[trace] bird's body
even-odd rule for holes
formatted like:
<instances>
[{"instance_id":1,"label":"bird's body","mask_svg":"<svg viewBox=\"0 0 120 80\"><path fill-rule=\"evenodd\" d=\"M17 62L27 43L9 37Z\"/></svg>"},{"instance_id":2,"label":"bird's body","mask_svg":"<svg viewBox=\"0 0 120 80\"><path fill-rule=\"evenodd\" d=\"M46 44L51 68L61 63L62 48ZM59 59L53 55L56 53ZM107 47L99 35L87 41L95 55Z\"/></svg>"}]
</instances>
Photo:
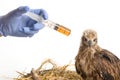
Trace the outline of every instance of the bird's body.
<instances>
[{"instance_id":1,"label":"bird's body","mask_svg":"<svg viewBox=\"0 0 120 80\"><path fill-rule=\"evenodd\" d=\"M114 54L107 50L100 48L97 43L97 33L95 31L91 30L88 30L84 31L81 41L81 43L78 53L76 57L75 65L77 73L81 75L82 76L84 80L120 80L120 62L119 58L117 58Z\"/></svg>"}]
</instances>

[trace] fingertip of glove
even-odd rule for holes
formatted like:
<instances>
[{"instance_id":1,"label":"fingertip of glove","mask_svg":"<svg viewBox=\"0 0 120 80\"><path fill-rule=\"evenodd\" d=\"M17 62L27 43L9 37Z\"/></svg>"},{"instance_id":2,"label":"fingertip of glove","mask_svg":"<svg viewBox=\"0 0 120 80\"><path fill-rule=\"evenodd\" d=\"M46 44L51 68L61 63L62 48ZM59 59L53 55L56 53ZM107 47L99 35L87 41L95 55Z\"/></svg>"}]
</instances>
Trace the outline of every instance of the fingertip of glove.
<instances>
[{"instance_id":1,"label":"fingertip of glove","mask_svg":"<svg viewBox=\"0 0 120 80\"><path fill-rule=\"evenodd\" d=\"M44 19L47 20L48 19L48 15L44 15Z\"/></svg>"},{"instance_id":2,"label":"fingertip of glove","mask_svg":"<svg viewBox=\"0 0 120 80\"><path fill-rule=\"evenodd\" d=\"M41 8L42 15L45 20L49 19L48 18L48 14L46 10L42 9Z\"/></svg>"},{"instance_id":3,"label":"fingertip of glove","mask_svg":"<svg viewBox=\"0 0 120 80\"><path fill-rule=\"evenodd\" d=\"M18 8L20 11L24 11L25 12L29 10L29 7L27 6L21 6Z\"/></svg>"}]
</instances>

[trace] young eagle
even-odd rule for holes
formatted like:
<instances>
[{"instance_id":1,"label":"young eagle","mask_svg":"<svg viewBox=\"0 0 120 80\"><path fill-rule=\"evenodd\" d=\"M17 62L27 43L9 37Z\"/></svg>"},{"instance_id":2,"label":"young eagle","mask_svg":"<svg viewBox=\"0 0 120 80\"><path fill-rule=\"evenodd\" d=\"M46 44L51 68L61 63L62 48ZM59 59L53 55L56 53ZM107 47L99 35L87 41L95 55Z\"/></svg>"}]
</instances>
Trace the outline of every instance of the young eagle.
<instances>
[{"instance_id":1,"label":"young eagle","mask_svg":"<svg viewBox=\"0 0 120 80\"><path fill-rule=\"evenodd\" d=\"M117 58L114 54L107 50L103 49L102 48L98 46L97 42L98 42L97 34L96 31L92 30L88 29L90 30L85 30L83 33L83 35L81 39L81 42L79 50L77 55L75 59L75 65L77 73L81 75L82 76L84 80L120 80L120 62L119 58Z\"/></svg>"}]
</instances>

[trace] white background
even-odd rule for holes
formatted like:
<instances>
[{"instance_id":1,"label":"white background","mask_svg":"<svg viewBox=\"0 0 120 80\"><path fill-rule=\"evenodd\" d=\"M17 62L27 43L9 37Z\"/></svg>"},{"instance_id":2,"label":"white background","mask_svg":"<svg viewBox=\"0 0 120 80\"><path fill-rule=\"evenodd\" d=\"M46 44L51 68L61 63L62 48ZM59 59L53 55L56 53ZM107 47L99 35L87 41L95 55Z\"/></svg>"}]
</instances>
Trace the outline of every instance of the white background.
<instances>
[{"instance_id":1,"label":"white background","mask_svg":"<svg viewBox=\"0 0 120 80\"><path fill-rule=\"evenodd\" d=\"M71 29L71 35L67 37L67 36L62 35L62 34L50 29L47 27L39 31L39 33L35 35L31 38L27 38L9 37L1 37L0 40L0 79L3 80L9 80L10 78L14 78L18 76L19 75L15 72L17 71L21 72L23 71L28 72L33 68L37 68L40 66L41 62L47 58L50 58L54 60L57 64L62 65L67 64L71 61L75 62L74 61L74 59L77 54L80 42L80 38L82 34L82 33L85 29L90 28L96 30L98 34L98 43L101 47L109 50L119 57L120 57L120 35L120 8L120 4L119 0L9 0L1 0L0 3L0 15L4 15L8 13L10 11L20 6L29 6L29 7L34 9L38 8L42 8L46 10L47 11L49 15L49 19L53 21L63 25ZM4 78L6 77L11 77L9 78Z\"/></svg>"}]
</instances>

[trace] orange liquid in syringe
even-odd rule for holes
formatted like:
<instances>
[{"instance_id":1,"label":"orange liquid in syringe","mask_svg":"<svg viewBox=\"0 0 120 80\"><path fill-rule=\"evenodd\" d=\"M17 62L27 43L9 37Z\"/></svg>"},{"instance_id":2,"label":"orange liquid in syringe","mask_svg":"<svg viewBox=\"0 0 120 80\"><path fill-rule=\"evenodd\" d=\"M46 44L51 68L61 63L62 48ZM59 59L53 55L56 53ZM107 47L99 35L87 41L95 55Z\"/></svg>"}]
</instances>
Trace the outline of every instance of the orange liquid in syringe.
<instances>
[{"instance_id":1,"label":"orange liquid in syringe","mask_svg":"<svg viewBox=\"0 0 120 80\"><path fill-rule=\"evenodd\" d=\"M67 36L69 36L71 32L71 30L61 25L57 24L54 29L55 30Z\"/></svg>"}]
</instances>

